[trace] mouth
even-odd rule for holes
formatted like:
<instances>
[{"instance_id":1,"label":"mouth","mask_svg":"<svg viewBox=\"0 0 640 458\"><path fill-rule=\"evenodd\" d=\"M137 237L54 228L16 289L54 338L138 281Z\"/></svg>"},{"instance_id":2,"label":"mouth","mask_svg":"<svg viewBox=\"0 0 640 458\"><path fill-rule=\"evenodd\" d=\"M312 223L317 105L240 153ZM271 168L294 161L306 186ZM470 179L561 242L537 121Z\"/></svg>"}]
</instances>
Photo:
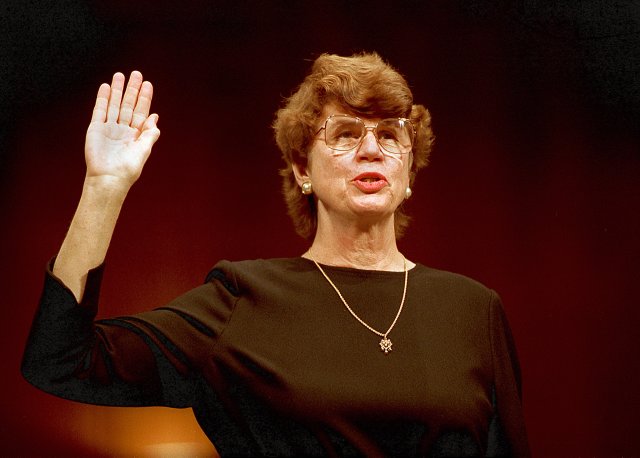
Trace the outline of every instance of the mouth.
<instances>
[{"instance_id":1,"label":"mouth","mask_svg":"<svg viewBox=\"0 0 640 458\"><path fill-rule=\"evenodd\" d=\"M354 181L358 181L368 183L380 181L387 181L385 176L381 174L368 172L369 173L364 173L357 176L352 180Z\"/></svg>"},{"instance_id":2,"label":"mouth","mask_svg":"<svg viewBox=\"0 0 640 458\"><path fill-rule=\"evenodd\" d=\"M387 179L384 175L377 173L371 172L367 172L359 175L355 177L352 181L356 187L365 193L373 193L378 191L388 185Z\"/></svg>"}]
</instances>

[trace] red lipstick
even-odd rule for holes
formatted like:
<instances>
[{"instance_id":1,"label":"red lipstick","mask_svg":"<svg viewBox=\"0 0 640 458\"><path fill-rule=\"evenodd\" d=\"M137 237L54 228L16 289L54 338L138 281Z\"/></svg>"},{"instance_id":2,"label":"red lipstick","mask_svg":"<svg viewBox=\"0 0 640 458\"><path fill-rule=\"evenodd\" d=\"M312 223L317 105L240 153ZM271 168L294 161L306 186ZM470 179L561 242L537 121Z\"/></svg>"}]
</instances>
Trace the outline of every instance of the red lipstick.
<instances>
[{"instance_id":1,"label":"red lipstick","mask_svg":"<svg viewBox=\"0 0 640 458\"><path fill-rule=\"evenodd\" d=\"M357 188L361 191L365 193L374 193L379 191L388 185L387 180L385 176L379 173L371 172L365 172L355 177L352 181Z\"/></svg>"}]
</instances>

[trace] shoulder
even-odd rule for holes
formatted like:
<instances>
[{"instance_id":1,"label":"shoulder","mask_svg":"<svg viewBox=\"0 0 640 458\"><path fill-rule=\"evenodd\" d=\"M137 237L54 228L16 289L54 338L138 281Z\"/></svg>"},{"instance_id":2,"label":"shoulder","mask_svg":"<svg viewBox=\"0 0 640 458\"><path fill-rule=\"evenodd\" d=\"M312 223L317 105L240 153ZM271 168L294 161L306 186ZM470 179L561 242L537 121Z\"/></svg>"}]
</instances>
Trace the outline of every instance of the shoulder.
<instances>
[{"instance_id":1,"label":"shoulder","mask_svg":"<svg viewBox=\"0 0 640 458\"><path fill-rule=\"evenodd\" d=\"M217 263L207 275L206 282L219 280L227 286L240 292L250 285L264 285L303 281L308 274L314 270L304 258L283 258L259 259L235 261L223 260Z\"/></svg>"},{"instance_id":2,"label":"shoulder","mask_svg":"<svg viewBox=\"0 0 640 458\"><path fill-rule=\"evenodd\" d=\"M412 272L412 278L416 287L432 296L446 298L450 301L458 301L466 303L470 302L480 305L489 306L500 303L499 295L492 289L477 280L461 274L434 268L418 263Z\"/></svg>"},{"instance_id":3,"label":"shoulder","mask_svg":"<svg viewBox=\"0 0 640 458\"><path fill-rule=\"evenodd\" d=\"M462 274L430 267L420 263L417 263L414 269L417 277L424 281L427 281L433 284L452 287L451 286L482 292L480 291L488 292L492 291L491 289L479 281Z\"/></svg>"},{"instance_id":4,"label":"shoulder","mask_svg":"<svg viewBox=\"0 0 640 458\"><path fill-rule=\"evenodd\" d=\"M270 259L258 259L234 261L222 260L215 265L212 270L217 270L242 276L245 275L258 275L281 274L285 274L289 272L298 272L308 266L307 263L303 258L272 258Z\"/></svg>"}]
</instances>

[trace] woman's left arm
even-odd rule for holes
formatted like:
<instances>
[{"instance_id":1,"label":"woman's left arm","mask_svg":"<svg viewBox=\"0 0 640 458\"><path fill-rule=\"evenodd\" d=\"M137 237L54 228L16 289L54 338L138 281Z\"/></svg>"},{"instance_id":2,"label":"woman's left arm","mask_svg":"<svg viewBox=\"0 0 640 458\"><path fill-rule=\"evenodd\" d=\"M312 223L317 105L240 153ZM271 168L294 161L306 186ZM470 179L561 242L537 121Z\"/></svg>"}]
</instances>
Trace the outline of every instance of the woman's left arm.
<instances>
[{"instance_id":1,"label":"woman's left arm","mask_svg":"<svg viewBox=\"0 0 640 458\"><path fill-rule=\"evenodd\" d=\"M506 439L510 448L509 456L529 456L530 452L522 408L521 370L513 337L502 304L498 295L492 291L492 295L489 314L490 318L490 331L492 355L494 374L494 402L497 413L497 421L502 434ZM489 435L488 454L499 448L499 444L491 443L496 440L494 427Z\"/></svg>"}]
</instances>

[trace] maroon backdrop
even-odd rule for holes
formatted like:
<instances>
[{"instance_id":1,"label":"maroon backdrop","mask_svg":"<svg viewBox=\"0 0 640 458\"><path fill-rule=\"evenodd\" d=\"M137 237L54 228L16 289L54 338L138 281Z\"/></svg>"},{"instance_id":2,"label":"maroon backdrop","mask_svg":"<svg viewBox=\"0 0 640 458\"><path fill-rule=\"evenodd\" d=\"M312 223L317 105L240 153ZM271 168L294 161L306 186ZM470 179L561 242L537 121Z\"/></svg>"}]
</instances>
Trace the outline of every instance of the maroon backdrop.
<instances>
[{"instance_id":1,"label":"maroon backdrop","mask_svg":"<svg viewBox=\"0 0 640 458\"><path fill-rule=\"evenodd\" d=\"M83 141L97 87L115 71L141 70L155 85L154 111L160 113L161 138L126 204L109 253L100 317L135 312L158 306L199 283L216 260L300 255L306 245L293 231L280 196L277 170L282 165L269 127L277 107L302 79L312 58L323 52L349 53L375 49L407 76L417 101L430 107L438 142L430 165L418 178L408 209L415 219L400 247L412 260L472 276L501 293L518 345L524 377L524 408L535 455L640 455L638 300L640 143L638 133L638 23L631 7L599 10L587 9L602 2L584 2L582 9L527 7L528 2L366 2L182 2L71 2L17 3L6 10L4 94L7 107L3 115L0 247L2 258L4 381L1 400L0 454L76 456L211 452L187 411L163 409L118 409L81 405L54 398L29 386L18 374L21 354L39 295L45 262L57 251L80 194L83 177Z\"/></svg>"}]
</instances>

